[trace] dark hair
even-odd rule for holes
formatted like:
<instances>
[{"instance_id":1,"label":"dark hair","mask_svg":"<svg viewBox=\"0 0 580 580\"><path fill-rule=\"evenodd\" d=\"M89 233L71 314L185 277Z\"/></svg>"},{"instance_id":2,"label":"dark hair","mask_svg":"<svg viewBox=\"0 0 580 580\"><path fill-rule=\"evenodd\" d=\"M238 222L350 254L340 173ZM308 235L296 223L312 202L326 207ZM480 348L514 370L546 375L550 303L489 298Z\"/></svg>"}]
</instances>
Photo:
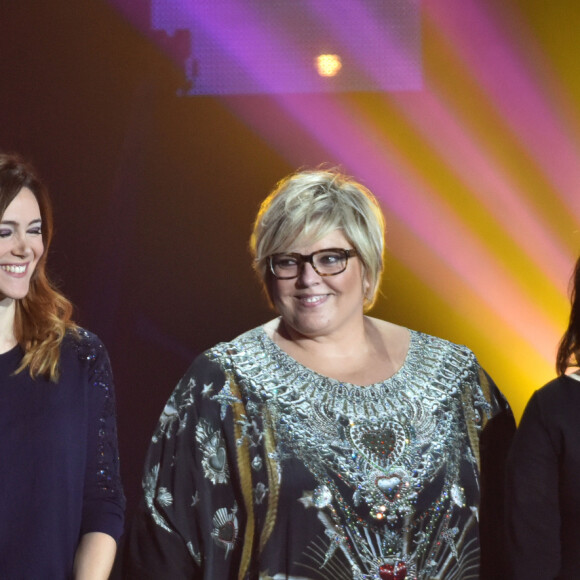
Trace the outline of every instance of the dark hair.
<instances>
[{"instance_id":1,"label":"dark hair","mask_svg":"<svg viewBox=\"0 0 580 580\"><path fill-rule=\"evenodd\" d=\"M14 336L24 351L24 356L17 373L28 368L32 378L41 375L56 381L58 377L58 364L60 356L60 347L67 330L77 328L71 318L73 309L71 304L53 285L49 279L46 270L46 261L53 233L52 206L45 186L38 177L33 167L16 154L0 154L0 217L23 188L27 188L34 194L39 206L42 223L42 236L44 251L31 278L28 294L23 298L15 301Z\"/></svg>"},{"instance_id":2,"label":"dark hair","mask_svg":"<svg viewBox=\"0 0 580 580\"><path fill-rule=\"evenodd\" d=\"M557 354L556 363L556 370L559 375L563 375L570 366L580 366L580 257L576 263L571 280L571 309L568 327L563 336L560 342Z\"/></svg>"}]
</instances>

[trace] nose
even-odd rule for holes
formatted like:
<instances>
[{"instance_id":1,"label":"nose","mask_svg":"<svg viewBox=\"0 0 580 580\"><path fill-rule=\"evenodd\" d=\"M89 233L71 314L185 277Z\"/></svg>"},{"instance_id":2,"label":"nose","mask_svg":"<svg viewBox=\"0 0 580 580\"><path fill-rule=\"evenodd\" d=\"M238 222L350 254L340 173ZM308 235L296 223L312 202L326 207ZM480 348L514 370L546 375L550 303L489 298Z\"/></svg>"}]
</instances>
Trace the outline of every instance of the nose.
<instances>
[{"instance_id":1,"label":"nose","mask_svg":"<svg viewBox=\"0 0 580 580\"><path fill-rule=\"evenodd\" d=\"M28 255L31 251L30 243L25 235L19 235L15 237L15 243L12 250L12 253L20 257L24 257Z\"/></svg>"},{"instance_id":2,"label":"nose","mask_svg":"<svg viewBox=\"0 0 580 580\"><path fill-rule=\"evenodd\" d=\"M320 280L320 276L309 262L303 262L301 269L297 278L297 283L302 287L308 287L319 282Z\"/></svg>"}]
</instances>

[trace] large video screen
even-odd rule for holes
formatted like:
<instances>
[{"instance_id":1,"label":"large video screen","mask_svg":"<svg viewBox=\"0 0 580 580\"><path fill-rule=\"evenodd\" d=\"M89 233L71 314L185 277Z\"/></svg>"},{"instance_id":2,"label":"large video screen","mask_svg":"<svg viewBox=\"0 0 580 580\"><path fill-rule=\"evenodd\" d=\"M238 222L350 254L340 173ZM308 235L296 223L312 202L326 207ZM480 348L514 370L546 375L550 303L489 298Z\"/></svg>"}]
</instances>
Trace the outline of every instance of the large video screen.
<instances>
[{"instance_id":1,"label":"large video screen","mask_svg":"<svg viewBox=\"0 0 580 580\"><path fill-rule=\"evenodd\" d=\"M344 91L391 91L416 90L422 87L419 0L150 0L150 26L180 58L187 80L186 94L199 95L305 93ZM119 5L130 0L114 0Z\"/></svg>"}]
</instances>

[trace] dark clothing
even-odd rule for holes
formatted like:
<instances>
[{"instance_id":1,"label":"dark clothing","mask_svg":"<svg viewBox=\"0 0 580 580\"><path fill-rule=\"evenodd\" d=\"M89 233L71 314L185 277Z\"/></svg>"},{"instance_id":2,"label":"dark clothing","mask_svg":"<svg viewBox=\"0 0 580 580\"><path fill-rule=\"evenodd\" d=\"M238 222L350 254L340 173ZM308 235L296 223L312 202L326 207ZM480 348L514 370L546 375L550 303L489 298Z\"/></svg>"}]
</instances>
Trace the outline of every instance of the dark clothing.
<instances>
[{"instance_id":1,"label":"dark clothing","mask_svg":"<svg viewBox=\"0 0 580 580\"><path fill-rule=\"evenodd\" d=\"M467 348L413 331L406 361L399 371L381 383L362 387L330 379L300 365L257 328L230 342L219 345L197 358L167 403L153 437L144 478L144 505L135 519L127 543L125 579L190 579L349 580L454 578L460 580L479 577L480 549L480 467L491 446L479 444L483 426L506 414L514 422L506 402ZM499 553L491 548L498 565L492 578L501 580Z\"/></svg>"},{"instance_id":2,"label":"dark clothing","mask_svg":"<svg viewBox=\"0 0 580 580\"><path fill-rule=\"evenodd\" d=\"M0 487L0 579L5 580L64 580L72 577L73 560L80 537L87 532L103 532L118 540L123 530L124 498L120 482L116 427L114 390L110 365L104 346L96 336L81 329L78 338L69 333L63 341L59 366L60 378L56 384L44 378L32 379L27 369L13 376L22 358L22 350L17 347L0 356L0 452L1 464Z\"/></svg>"},{"instance_id":3,"label":"dark clothing","mask_svg":"<svg viewBox=\"0 0 580 580\"><path fill-rule=\"evenodd\" d=\"M525 410L511 449L508 462L507 505L509 550L513 580L577 580L580 576L580 381L563 376L552 381L533 394Z\"/></svg>"}]
</instances>

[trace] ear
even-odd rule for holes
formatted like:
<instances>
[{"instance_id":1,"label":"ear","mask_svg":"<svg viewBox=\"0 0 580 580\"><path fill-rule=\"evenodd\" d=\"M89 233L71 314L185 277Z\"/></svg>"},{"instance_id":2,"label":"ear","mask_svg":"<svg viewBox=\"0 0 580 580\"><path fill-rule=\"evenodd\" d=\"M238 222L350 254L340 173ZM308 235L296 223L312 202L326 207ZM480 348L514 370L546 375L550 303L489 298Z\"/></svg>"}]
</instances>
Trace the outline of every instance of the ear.
<instances>
[{"instance_id":1,"label":"ear","mask_svg":"<svg viewBox=\"0 0 580 580\"><path fill-rule=\"evenodd\" d=\"M363 294L364 298L368 301L369 299L368 295L371 285L369 279L368 273L365 268L363 272L362 281Z\"/></svg>"}]
</instances>

